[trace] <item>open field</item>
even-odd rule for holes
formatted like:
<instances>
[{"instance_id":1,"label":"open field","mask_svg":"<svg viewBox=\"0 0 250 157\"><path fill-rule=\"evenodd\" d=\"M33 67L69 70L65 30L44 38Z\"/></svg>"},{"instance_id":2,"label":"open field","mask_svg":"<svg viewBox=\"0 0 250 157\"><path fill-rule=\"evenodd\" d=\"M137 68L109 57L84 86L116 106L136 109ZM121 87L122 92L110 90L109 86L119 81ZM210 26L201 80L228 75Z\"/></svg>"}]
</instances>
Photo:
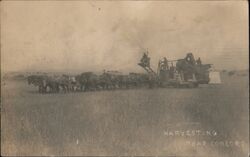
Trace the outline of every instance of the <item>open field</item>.
<instances>
[{"instance_id":1,"label":"open field","mask_svg":"<svg viewBox=\"0 0 250 157\"><path fill-rule=\"evenodd\" d=\"M79 93L39 94L35 88L27 85L27 82L21 81L4 81L1 85L2 94L1 119L1 142L2 146L1 153L3 155L86 155L183 155L201 156L209 154L209 156L247 156L249 147L248 142L248 116L249 112L248 105L248 76L232 76L224 75L222 78L223 84L214 86L204 86L193 89L176 89L172 88L166 89L161 88L157 89L137 89L93 92ZM170 132L180 131L191 131L196 130L196 135L171 135ZM198 130L206 135L197 135Z\"/></svg>"}]
</instances>

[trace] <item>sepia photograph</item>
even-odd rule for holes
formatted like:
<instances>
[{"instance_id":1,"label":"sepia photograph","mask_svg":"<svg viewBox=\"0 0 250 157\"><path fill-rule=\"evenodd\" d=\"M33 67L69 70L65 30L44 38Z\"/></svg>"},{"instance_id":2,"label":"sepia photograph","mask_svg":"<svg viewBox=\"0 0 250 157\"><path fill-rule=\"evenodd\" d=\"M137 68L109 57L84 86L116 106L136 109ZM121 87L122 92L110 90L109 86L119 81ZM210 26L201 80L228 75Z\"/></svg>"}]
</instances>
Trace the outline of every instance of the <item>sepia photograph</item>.
<instances>
[{"instance_id":1,"label":"sepia photograph","mask_svg":"<svg viewBox=\"0 0 250 157\"><path fill-rule=\"evenodd\" d=\"M182 1L173 0L147 1L118 1L106 0L102 1L78 0L33 0L1 0L0 4L1 72L1 103L0 107L1 123L1 156L149 156L174 157L249 157L249 32L248 1L244 0Z\"/></svg>"}]
</instances>

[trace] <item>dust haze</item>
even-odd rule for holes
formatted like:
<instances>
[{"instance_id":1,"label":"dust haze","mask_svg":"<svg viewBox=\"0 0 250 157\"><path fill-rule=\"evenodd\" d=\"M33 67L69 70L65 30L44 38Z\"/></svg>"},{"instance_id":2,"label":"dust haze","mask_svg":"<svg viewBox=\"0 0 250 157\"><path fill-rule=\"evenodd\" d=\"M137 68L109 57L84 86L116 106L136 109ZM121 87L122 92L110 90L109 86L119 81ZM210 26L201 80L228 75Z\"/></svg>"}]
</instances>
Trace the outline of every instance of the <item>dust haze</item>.
<instances>
[{"instance_id":1,"label":"dust haze","mask_svg":"<svg viewBox=\"0 0 250 157\"><path fill-rule=\"evenodd\" d=\"M25 1L21 2L13 1L2 1L1 6L1 62L3 71L101 71L105 69L119 70L125 72L133 71L138 72L143 71L136 64L144 51L148 49L152 61L152 65L156 65L159 58L165 56L170 59L183 58L187 52L191 52L197 57L201 57L204 62L213 64L218 69L248 69L248 16L247 1L199 2L195 1L191 2L160 1L156 2L149 1L123 2L73 1L75 2L59 1L39 1L33 2Z\"/></svg>"}]
</instances>

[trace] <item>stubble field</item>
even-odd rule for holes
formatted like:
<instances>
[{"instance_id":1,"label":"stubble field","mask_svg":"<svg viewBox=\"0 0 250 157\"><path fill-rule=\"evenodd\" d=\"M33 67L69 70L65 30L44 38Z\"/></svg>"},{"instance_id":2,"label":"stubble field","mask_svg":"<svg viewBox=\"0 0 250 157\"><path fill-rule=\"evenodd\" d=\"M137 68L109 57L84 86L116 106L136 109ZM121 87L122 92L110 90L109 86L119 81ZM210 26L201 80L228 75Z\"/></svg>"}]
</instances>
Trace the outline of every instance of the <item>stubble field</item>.
<instances>
[{"instance_id":1,"label":"stubble field","mask_svg":"<svg viewBox=\"0 0 250 157\"><path fill-rule=\"evenodd\" d=\"M1 154L4 155L71 155L126 155L143 155L148 156L153 155L164 156L169 155L181 156L185 155L198 156L247 156L249 147L248 140L248 116L249 112L248 107L248 76L228 76L226 75L222 77L223 84L212 86L202 86L198 88L192 89L156 88L158 89L136 89L92 92L48 94L39 94L36 88L29 86L25 81L2 81L1 90L2 90L1 119ZM195 129L195 134L189 134L186 132L191 132ZM185 135L180 134L185 131ZM201 135L197 133L201 131Z\"/></svg>"}]
</instances>

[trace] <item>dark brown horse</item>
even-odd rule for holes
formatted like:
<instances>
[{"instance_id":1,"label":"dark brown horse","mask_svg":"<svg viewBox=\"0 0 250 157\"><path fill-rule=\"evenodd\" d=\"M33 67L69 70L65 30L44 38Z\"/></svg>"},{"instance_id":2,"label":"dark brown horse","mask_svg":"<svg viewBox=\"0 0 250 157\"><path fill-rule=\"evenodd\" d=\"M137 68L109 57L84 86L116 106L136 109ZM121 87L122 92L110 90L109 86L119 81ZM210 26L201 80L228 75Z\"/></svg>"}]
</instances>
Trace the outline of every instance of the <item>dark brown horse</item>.
<instances>
[{"instance_id":1,"label":"dark brown horse","mask_svg":"<svg viewBox=\"0 0 250 157\"><path fill-rule=\"evenodd\" d=\"M31 75L27 77L27 80L29 85L33 85L37 87L38 87L38 91L41 93L45 93L46 92L47 82L46 80L49 78L45 75Z\"/></svg>"}]
</instances>

